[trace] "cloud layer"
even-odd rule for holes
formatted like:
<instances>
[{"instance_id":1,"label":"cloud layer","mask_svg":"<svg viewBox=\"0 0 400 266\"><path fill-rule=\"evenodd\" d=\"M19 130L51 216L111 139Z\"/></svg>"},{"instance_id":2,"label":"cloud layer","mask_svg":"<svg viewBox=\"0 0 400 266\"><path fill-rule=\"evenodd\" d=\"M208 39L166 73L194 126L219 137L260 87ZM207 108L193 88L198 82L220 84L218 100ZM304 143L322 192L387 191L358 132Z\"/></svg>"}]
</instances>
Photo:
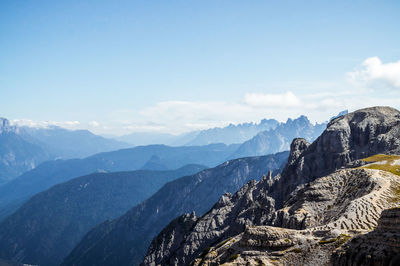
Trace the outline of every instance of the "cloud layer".
<instances>
[{"instance_id":1,"label":"cloud layer","mask_svg":"<svg viewBox=\"0 0 400 266\"><path fill-rule=\"evenodd\" d=\"M360 66L354 71L348 73L348 75L352 81L353 81L364 86L373 87L378 87L382 88L382 84L390 87L400 89L400 61L389 63L384 63L377 57L371 57L364 60Z\"/></svg>"},{"instance_id":2,"label":"cloud layer","mask_svg":"<svg viewBox=\"0 0 400 266\"><path fill-rule=\"evenodd\" d=\"M84 128L100 134L127 134L133 132L157 132L177 134L190 131L225 126L231 123L257 122L264 118L274 118L280 121L284 121L288 118L293 118L303 115L307 115L311 121L325 121L342 110L347 109L351 111L361 108L378 105L388 105L400 109L400 61L389 63L383 63L377 56L365 59L353 72L346 73L351 82L339 81L335 84L329 83L329 86L318 85L318 89L302 89L293 85L286 89L273 92L269 89L267 93L253 92L244 93L242 97L233 101L222 100L216 101L163 101L139 110L134 109L122 110L115 110L101 121L50 121L38 122L30 120L14 120L14 123L36 127L47 127L53 125L73 129Z\"/></svg>"},{"instance_id":3,"label":"cloud layer","mask_svg":"<svg viewBox=\"0 0 400 266\"><path fill-rule=\"evenodd\" d=\"M301 102L299 98L290 91L288 91L288 92L280 94L273 94L253 93L249 93L245 94L244 98L244 102L249 105L251 106L258 107L299 107L301 106Z\"/></svg>"}]
</instances>

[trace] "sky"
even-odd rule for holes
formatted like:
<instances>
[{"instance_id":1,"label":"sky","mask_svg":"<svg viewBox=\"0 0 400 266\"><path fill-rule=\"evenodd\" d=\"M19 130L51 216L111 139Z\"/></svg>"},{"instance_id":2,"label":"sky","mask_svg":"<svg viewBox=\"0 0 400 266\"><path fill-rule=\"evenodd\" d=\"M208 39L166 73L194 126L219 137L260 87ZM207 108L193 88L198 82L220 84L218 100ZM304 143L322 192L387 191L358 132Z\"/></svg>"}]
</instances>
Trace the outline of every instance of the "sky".
<instances>
[{"instance_id":1,"label":"sky","mask_svg":"<svg viewBox=\"0 0 400 266\"><path fill-rule=\"evenodd\" d=\"M86 128L98 134L119 135L135 132L161 132L175 134L234 123L258 121L264 118L274 118L282 121L304 114L313 122L322 122L346 108L350 111L374 105L389 105L400 110L400 1L394 1L206 1L85 1L1 0L0 5L0 116L7 118L15 123L34 126L56 125L72 129Z\"/></svg>"}]
</instances>

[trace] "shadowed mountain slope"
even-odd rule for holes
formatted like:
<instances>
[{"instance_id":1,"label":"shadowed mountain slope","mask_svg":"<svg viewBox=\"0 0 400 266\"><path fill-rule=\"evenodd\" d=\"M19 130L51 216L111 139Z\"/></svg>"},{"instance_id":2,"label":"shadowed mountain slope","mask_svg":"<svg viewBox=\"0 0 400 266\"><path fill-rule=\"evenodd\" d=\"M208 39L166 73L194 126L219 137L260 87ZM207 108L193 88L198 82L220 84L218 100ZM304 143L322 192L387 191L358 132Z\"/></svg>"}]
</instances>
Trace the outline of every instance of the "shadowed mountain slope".
<instances>
[{"instance_id":1,"label":"shadowed mountain slope","mask_svg":"<svg viewBox=\"0 0 400 266\"><path fill-rule=\"evenodd\" d=\"M115 218L150 196L166 183L180 177L194 174L206 168L199 165L188 165L176 170L160 171L139 170L131 172L97 173L86 176L75 178L65 183L59 184L34 196L12 215L0 223L0 257L31 264L46 265L55 265L60 264L62 260L92 227L106 220Z\"/></svg>"},{"instance_id":2,"label":"shadowed mountain slope","mask_svg":"<svg viewBox=\"0 0 400 266\"><path fill-rule=\"evenodd\" d=\"M32 195L45 190L56 184L64 182L76 177L96 172L130 171L140 169L144 166L150 171L152 166L158 170L176 169L188 164L198 164L211 167L223 162L237 147L236 145L227 146L223 144L214 144L206 146L178 147L172 147L161 145L140 146L133 148L104 153L100 153L83 159L57 160L43 163L34 169L25 173L11 182L0 187L0 214L3 214L0 220L5 217L13 211ZM151 164L151 158L155 156L158 158L157 164Z\"/></svg>"}]
</instances>

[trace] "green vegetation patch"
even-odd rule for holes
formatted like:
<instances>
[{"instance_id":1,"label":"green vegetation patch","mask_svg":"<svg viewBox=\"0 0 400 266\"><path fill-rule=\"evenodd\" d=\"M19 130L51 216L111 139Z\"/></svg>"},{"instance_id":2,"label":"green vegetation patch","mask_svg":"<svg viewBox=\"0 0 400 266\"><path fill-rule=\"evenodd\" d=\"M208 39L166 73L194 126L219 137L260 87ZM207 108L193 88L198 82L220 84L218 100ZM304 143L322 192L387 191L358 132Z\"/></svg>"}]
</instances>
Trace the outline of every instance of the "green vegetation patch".
<instances>
[{"instance_id":1,"label":"green vegetation patch","mask_svg":"<svg viewBox=\"0 0 400 266\"><path fill-rule=\"evenodd\" d=\"M239 254L234 254L228 259L231 261L232 261L236 260L239 256Z\"/></svg>"},{"instance_id":2,"label":"green vegetation patch","mask_svg":"<svg viewBox=\"0 0 400 266\"><path fill-rule=\"evenodd\" d=\"M333 238L319 241L319 244L326 244L335 243L335 246L338 247L339 247L350 240L352 237L351 235L345 234L340 234L337 238Z\"/></svg>"},{"instance_id":3,"label":"green vegetation patch","mask_svg":"<svg viewBox=\"0 0 400 266\"><path fill-rule=\"evenodd\" d=\"M323 240L319 241L319 244L327 244L335 242L339 239L336 238L332 238L332 239Z\"/></svg>"},{"instance_id":4,"label":"green vegetation patch","mask_svg":"<svg viewBox=\"0 0 400 266\"><path fill-rule=\"evenodd\" d=\"M392 195L389 200L390 203L395 203L399 204L400 202L400 186L398 185L396 185L391 187L392 193Z\"/></svg>"},{"instance_id":5,"label":"green vegetation patch","mask_svg":"<svg viewBox=\"0 0 400 266\"><path fill-rule=\"evenodd\" d=\"M392 155L379 154L375 155L361 160L367 162L371 163L364 166L361 168L366 168L370 169L381 170L400 176L400 165L398 161L399 159L400 161L400 156L398 155ZM392 185L391 189L392 191L392 195L389 200L390 201L388 202L400 204L400 186L398 185Z\"/></svg>"},{"instance_id":6,"label":"green vegetation patch","mask_svg":"<svg viewBox=\"0 0 400 266\"><path fill-rule=\"evenodd\" d=\"M392 155L378 154L367 158L362 159L362 161L372 163L367 165L363 166L363 168L371 169L380 170L386 171L396 175L400 176L400 165L394 161L399 160L400 160L400 156L398 155Z\"/></svg>"},{"instance_id":7,"label":"green vegetation patch","mask_svg":"<svg viewBox=\"0 0 400 266\"><path fill-rule=\"evenodd\" d=\"M303 252L302 251L302 249L300 248L294 248L290 250L290 252L299 253Z\"/></svg>"},{"instance_id":8,"label":"green vegetation patch","mask_svg":"<svg viewBox=\"0 0 400 266\"><path fill-rule=\"evenodd\" d=\"M225 240L224 240L218 244L217 244L215 248L217 249L221 247L225 244L230 240L233 238L231 237L229 238Z\"/></svg>"},{"instance_id":9,"label":"green vegetation patch","mask_svg":"<svg viewBox=\"0 0 400 266\"><path fill-rule=\"evenodd\" d=\"M386 160L391 160L391 161L400 159L400 156L398 155L389 155L381 154L377 154L363 159L360 159L365 162L370 162L370 163L383 161Z\"/></svg>"},{"instance_id":10,"label":"green vegetation patch","mask_svg":"<svg viewBox=\"0 0 400 266\"><path fill-rule=\"evenodd\" d=\"M341 234L337 239L336 247L339 247L350 240L353 237L347 234Z\"/></svg>"}]
</instances>

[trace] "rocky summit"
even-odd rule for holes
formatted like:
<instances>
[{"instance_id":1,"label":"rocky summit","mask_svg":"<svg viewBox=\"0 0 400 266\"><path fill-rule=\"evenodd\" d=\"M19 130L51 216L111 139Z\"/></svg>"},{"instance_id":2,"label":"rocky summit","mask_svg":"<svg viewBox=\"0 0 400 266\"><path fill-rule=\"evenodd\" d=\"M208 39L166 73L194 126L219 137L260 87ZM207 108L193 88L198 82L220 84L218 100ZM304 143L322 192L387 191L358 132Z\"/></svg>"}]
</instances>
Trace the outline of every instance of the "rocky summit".
<instances>
[{"instance_id":1,"label":"rocky summit","mask_svg":"<svg viewBox=\"0 0 400 266\"><path fill-rule=\"evenodd\" d=\"M389 107L375 107L364 109L333 119L328 125L326 130L311 144L303 139L295 139L292 143L288 162L281 175L275 177L265 176L259 182L250 181L234 194L225 194L202 218L187 214L176 219L161 231L162 232L153 240L142 265L320 265L398 265L399 241L398 230L400 198L400 155L400 124L400 111Z\"/></svg>"}]
</instances>

